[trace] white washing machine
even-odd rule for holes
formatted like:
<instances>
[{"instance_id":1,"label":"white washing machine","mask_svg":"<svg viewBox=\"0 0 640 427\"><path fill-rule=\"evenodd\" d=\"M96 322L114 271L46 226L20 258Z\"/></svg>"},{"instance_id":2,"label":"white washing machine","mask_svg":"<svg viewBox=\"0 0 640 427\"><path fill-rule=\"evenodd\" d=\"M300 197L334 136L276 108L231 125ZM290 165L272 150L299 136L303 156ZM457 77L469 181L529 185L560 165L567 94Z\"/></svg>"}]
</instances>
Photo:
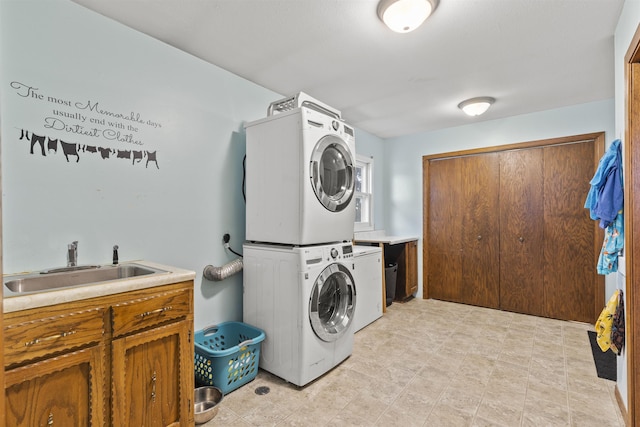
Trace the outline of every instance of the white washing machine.
<instances>
[{"instance_id":1,"label":"white washing machine","mask_svg":"<svg viewBox=\"0 0 640 427\"><path fill-rule=\"evenodd\" d=\"M354 341L353 319L356 305L356 290L352 274L353 266L352 243L299 247L246 243L244 247L244 270L243 321L264 330L266 336L261 345L260 367L298 386L303 386L327 372L351 355Z\"/></svg>"},{"instance_id":2,"label":"white washing machine","mask_svg":"<svg viewBox=\"0 0 640 427\"><path fill-rule=\"evenodd\" d=\"M353 275L358 291L358 303L356 307L354 321L354 331L356 332L368 325L382 316L385 297L382 285L382 249L378 246L353 245L354 261L354 268Z\"/></svg>"},{"instance_id":3,"label":"white washing machine","mask_svg":"<svg viewBox=\"0 0 640 427\"><path fill-rule=\"evenodd\" d=\"M355 139L354 130L340 119L340 112L309 101L301 103L299 107L284 111L246 125L246 237L248 241L304 245L318 244L353 240L355 213L354 189L355 177Z\"/></svg>"}]
</instances>

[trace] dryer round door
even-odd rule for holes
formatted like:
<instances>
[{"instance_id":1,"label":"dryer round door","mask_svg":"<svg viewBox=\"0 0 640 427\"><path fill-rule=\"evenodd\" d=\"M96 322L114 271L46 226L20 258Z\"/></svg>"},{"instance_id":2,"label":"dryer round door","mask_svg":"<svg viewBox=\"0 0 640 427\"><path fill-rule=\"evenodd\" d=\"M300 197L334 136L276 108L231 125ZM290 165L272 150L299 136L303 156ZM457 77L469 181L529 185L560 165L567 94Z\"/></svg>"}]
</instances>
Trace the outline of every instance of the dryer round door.
<instances>
[{"instance_id":1,"label":"dryer round door","mask_svg":"<svg viewBox=\"0 0 640 427\"><path fill-rule=\"evenodd\" d=\"M352 322L354 316L356 300L356 292L353 277L346 267L337 263L333 263L325 268L315 281L309 303L309 316L311 325L314 332L322 341L331 342L338 340L344 334Z\"/></svg>"},{"instance_id":2,"label":"dryer round door","mask_svg":"<svg viewBox=\"0 0 640 427\"><path fill-rule=\"evenodd\" d=\"M314 148L310 164L310 178L316 197L327 210L337 212L344 210L349 204L353 196L355 179L354 174L354 159L345 141L334 135L327 135L320 139Z\"/></svg>"}]
</instances>

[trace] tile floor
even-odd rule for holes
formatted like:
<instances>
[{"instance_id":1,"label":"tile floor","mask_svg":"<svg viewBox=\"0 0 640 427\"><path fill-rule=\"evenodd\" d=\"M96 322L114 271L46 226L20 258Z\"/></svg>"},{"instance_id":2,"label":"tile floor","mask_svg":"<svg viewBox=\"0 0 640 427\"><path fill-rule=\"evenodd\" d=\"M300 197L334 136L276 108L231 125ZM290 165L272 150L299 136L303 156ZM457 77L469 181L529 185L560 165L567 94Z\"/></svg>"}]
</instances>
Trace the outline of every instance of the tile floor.
<instances>
[{"instance_id":1,"label":"tile floor","mask_svg":"<svg viewBox=\"0 0 640 427\"><path fill-rule=\"evenodd\" d=\"M225 396L216 417L204 426L470 426L625 426L614 396L615 382L597 378L587 333L594 328L589 324L561 321L433 300L415 299L405 304L393 303L383 317L357 333L352 356L327 374L301 389L261 370L255 380ZM269 394L257 395L254 390L260 386L269 386Z\"/></svg>"}]
</instances>

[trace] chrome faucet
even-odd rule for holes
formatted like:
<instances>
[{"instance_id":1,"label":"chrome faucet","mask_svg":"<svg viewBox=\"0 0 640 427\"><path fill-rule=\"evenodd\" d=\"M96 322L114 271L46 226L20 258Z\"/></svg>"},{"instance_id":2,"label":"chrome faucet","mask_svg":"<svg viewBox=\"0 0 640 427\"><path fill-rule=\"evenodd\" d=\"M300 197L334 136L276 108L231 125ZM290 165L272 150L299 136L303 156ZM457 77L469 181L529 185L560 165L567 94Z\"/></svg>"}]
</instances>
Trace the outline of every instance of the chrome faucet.
<instances>
[{"instance_id":1,"label":"chrome faucet","mask_svg":"<svg viewBox=\"0 0 640 427\"><path fill-rule=\"evenodd\" d=\"M78 241L73 241L72 243L68 245L67 262L67 267L73 267L77 265L77 253Z\"/></svg>"}]
</instances>

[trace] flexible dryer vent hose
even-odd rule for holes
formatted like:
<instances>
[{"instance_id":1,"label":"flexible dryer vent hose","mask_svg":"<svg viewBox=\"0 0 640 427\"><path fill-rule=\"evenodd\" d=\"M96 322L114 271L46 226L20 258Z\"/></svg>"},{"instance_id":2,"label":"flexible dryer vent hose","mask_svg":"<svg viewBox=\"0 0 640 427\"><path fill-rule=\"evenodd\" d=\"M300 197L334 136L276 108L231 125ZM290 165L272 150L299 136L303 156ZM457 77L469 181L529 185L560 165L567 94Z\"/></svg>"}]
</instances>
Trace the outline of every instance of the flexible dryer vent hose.
<instances>
[{"instance_id":1,"label":"flexible dryer vent hose","mask_svg":"<svg viewBox=\"0 0 640 427\"><path fill-rule=\"evenodd\" d=\"M239 272L243 269L243 260L239 258L223 266L219 267L215 267L211 265L208 265L204 268L203 275L207 280L216 281L220 281L225 279Z\"/></svg>"}]
</instances>

